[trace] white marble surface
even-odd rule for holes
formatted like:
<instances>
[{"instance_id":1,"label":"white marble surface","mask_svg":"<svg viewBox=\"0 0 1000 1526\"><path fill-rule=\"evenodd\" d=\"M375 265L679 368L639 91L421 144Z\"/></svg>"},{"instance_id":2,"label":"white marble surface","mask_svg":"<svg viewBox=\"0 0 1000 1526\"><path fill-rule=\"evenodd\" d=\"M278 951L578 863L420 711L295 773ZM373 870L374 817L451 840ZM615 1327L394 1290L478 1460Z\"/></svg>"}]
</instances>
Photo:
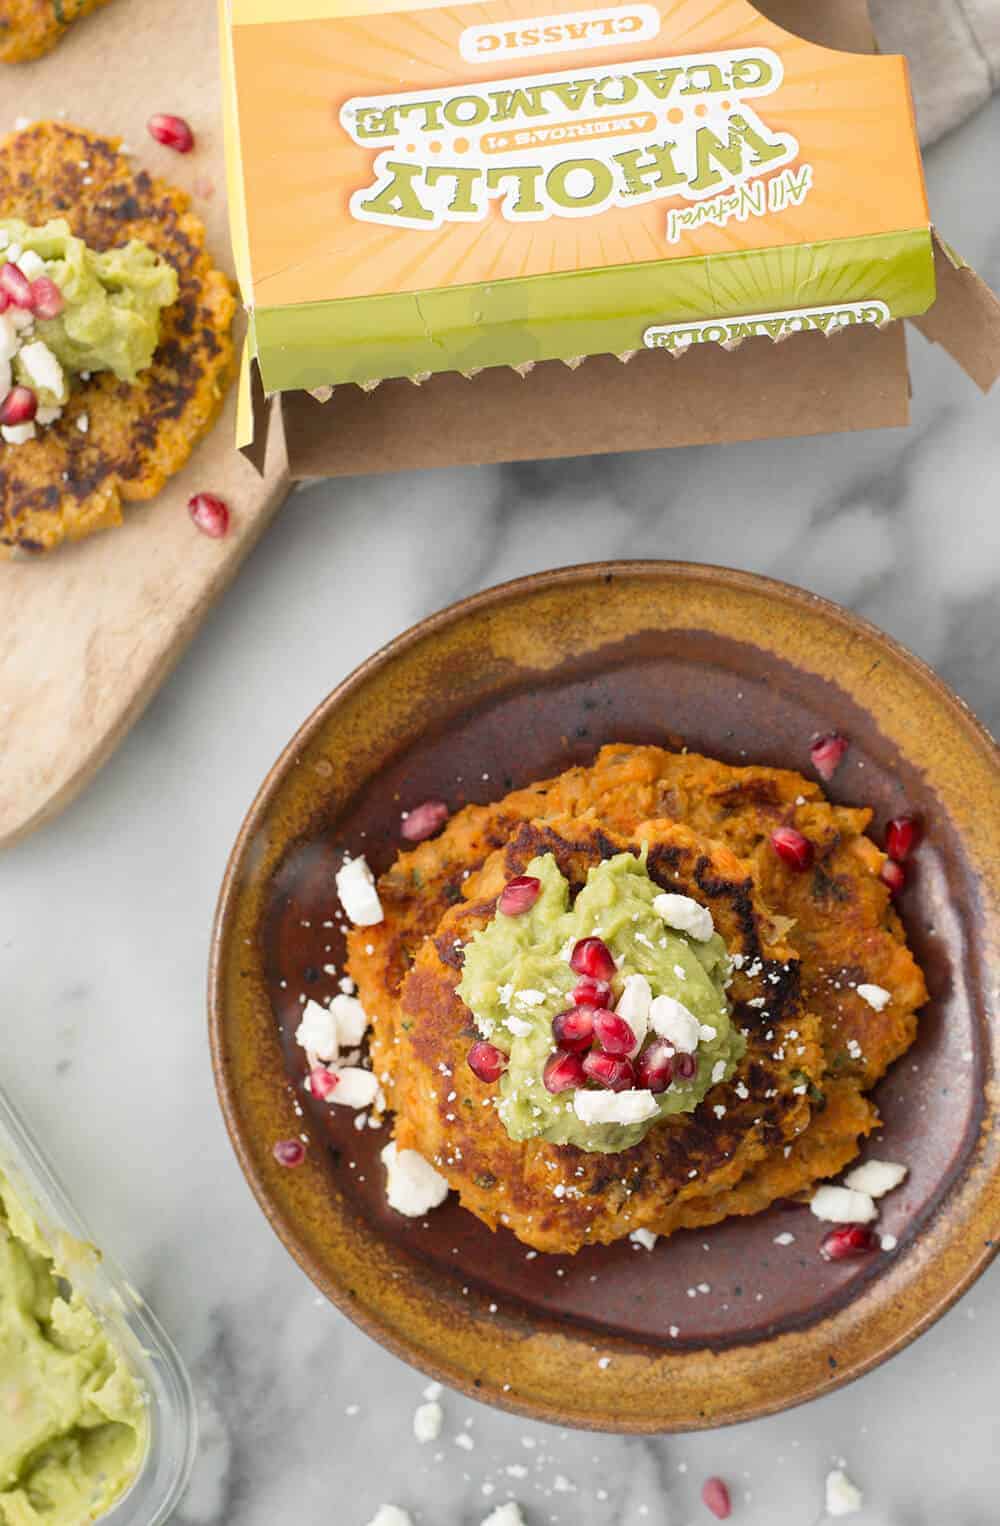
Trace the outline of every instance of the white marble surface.
<instances>
[{"instance_id":1,"label":"white marble surface","mask_svg":"<svg viewBox=\"0 0 1000 1526\"><path fill-rule=\"evenodd\" d=\"M727 563L796 581L857 608L925 656L994 727L999 723L1000 396L984 400L949 362L914 338L915 422L911 432L319 485L294 497L147 714L84 797L62 817L0 860L0 982L4 1028L3 1079L36 1126L101 1236L116 1249L174 1332L195 1374L205 1419L202 1456L180 1526L365 1526L382 1499L408 1506L419 1526L475 1526L509 1490L522 1501L529 1526L678 1526L708 1518L696 1500L702 1478L717 1471L733 1481L742 1526L812 1526L821 1516L821 1479L841 1454L866 1491L868 1526L985 1526L998 1520L1000 1445L996 1353L1000 1346L1000 1268L912 1349L853 1387L779 1418L699 1437L645 1441L557 1433L446 1395L446 1430L439 1447L419 1448L409 1430L423 1382L324 1304L275 1239L241 1178L216 1109L205 1038L204 979L210 918L227 851L260 778L294 728L321 697L367 653L431 609L499 579L573 561L617 556L680 557ZM934 212L950 238L1000 287L1000 204L982 189L995 184L1000 100L930 156ZM468 1424L475 1450L458 1449L453 1435ZM550 1494L557 1472L579 1491Z\"/></svg>"}]
</instances>

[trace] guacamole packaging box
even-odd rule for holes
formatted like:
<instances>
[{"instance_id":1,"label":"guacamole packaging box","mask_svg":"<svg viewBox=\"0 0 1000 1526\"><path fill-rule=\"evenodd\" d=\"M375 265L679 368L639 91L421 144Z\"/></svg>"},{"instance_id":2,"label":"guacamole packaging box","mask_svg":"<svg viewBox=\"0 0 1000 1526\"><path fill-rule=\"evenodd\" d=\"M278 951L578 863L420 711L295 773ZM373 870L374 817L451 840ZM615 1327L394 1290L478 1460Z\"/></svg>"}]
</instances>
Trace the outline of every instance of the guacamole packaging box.
<instances>
[{"instance_id":1,"label":"guacamole packaging box","mask_svg":"<svg viewBox=\"0 0 1000 1526\"><path fill-rule=\"evenodd\" d=\"M220 0L231 227L237 270L248 317L238 443L253 450L268 399L279 393L293 475L341 473L903 424L909 394L902 319L916 320L986 386L1000 368L1000 305L931 227L905 59L878 55L861 0L639 0L592 6L546 0L479 0L469 4L391 0Z\"/></svg>"}]
</instances>

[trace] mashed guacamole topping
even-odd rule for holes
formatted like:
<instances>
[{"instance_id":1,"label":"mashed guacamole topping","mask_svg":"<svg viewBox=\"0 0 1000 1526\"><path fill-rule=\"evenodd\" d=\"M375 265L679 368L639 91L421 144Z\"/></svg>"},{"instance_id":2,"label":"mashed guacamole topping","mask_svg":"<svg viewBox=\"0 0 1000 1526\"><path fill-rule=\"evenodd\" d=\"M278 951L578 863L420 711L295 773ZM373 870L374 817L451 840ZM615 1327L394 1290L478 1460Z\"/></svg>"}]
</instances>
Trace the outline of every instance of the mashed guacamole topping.
<instances>
[{"instance_id":1,"label":"mashed guacamole topping","mask_svg":"<svg viewBox=\"0 0 1000 1526\"><path fill-rule=\"evenodd\" d=\"M142 241L132 240L122 247L98 252L73 235L64 219L55 219L34 228L15 218L0 219L0 414L6 405L13 421L4 425L4 440L14 444L34 436L35 426L53 423L68 399L71 378L107 370L125 382L133 382L150 363L159 341L161 311L178 298L177 272ZM34 412L22 417L25 410L10 403L13 388L28 389L34 398Z\"/></svg>"},{"instance_id":2,"label":"mashed guacamole topping","mask_svg":"<svg viewBox=\"0 0 1000 1526\"><path fill-rule=\"evenodd\" d=\"M708 910L687 897L665 894L648 875L644 854L621 853L589 869L587 883L570 906L570 888L551 853L534 859L525 872L541 886L528 909L509 916L502 910L467 944L459 995L471 1010L482 1037L509 1058L500 1080L499 1116L512 1140L539 1138L596 1152L617 1152L635 1146L655 1123L673 1114L692 1112L713 1086L731 1078L746 1044L732 1023L725 989L731 964ZM608 1087L596 1075L580 1076L578 1042L566 1068L581 1083L552 1091L553 1056L561 1053L560 1015L580 1010L581 969L575 951L584 939L598 940L615 964L596 1016L598 1027L612 1011L628 1023L636 1042L622 1057L631 1079ZM642 1082L654 1056L662 1055L672 1076L654 1091ZM593 1051L600 1059L601 1039L596 1031Z\"/></svg>"},{"instance_id":3,"label":"mashed guacamole topping","mask_svg":"<svg viewBox=\"0 0 1000 1526\"><path fill-rule=\"evenodd\" d=\"M4 1526L76 1526L100 1520L135 1478L144 1454L148 1425L143 1396L135 1377L94 1312L68 1285L72 1267L62 1268L8 1180L0 1172L0 1523Z\"/></svg>"}]
</instances>

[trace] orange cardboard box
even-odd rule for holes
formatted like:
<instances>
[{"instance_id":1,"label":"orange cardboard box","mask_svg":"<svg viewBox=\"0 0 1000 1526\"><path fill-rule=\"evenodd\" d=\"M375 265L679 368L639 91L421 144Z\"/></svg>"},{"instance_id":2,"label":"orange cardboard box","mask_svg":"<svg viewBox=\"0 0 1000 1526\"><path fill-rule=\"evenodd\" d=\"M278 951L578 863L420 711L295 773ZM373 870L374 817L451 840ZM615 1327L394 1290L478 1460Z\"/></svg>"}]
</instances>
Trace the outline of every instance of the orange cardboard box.
<instances>
[{"instance_id":1,"label":"orange cardboard box","mask_svg":"<svg viewBox=\"0 0 1000 1526\"><path fill-rule=\"evenodd\" d=\"M467 4L390 0L220 0L233 245L250 327L242 390L241 441L255 455L266 394L279 393L291 468L299 477L901 424L909 412L903 317L916 321L986 387L1000 370L1000 304L931 229L904 59L875 56L868 14L860 0L649 0L583 7L575 0L478 0Z\"/></svg>"}]
</instances>

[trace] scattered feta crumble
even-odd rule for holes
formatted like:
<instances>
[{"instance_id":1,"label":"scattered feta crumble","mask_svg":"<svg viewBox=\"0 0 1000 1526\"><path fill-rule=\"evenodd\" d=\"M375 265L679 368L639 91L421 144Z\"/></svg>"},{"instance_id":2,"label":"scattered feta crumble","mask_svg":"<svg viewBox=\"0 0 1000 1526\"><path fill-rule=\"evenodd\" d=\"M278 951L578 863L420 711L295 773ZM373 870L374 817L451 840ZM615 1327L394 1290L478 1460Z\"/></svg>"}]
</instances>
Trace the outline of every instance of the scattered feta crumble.
<instances>
[{"instance_id":1,"label":"scattered feta crumble","mask_svg":"<svg viewBox=\"0 0 1000 1526\"><path fill-rule=\"evenodd\" d=\"M863 1506L863 1495L842 1469L835 1469L827 1475L825 1486L825 1502L827 1514L832 1517L842 1517L858 1513Z\"/></svg>"},{"instance_id":2,"label":"scattered feta crumble","mask_svg":"<svg viewBox=\"0 0 1000 1526\"><path fill-rule=\"evenodd\" d=\"M528 1037L533 1031L533 1026L530 1021L511 1015L504 1020L504 1024L515 1037Z\"/></svg>"},{"instance_id":3,"label":"scattered feta crumble","mask_svg":"<svg viewBox=\"0 0 1000 1526\"><path fill-rule=\"evenodd\" d=\"M891 993L886 989L874 984L864 983L856 987L857 994L876 1012L881 1012L891 999Z\"/></svg>"},{"instance_id":4,"label":"scattered feta crumble","mask_svg":"<svg viewBox=\"0 0 1000 1526\"><path fill-rule=\"evenodd\" d=\"M56 355L42 340L35 340L22 346L19 355L19 362L25 374L28 384L37 392L41 391L54 395L57 400L64 401L67 394L66 384L63 369Z\"/></svg>"},{"instance_id":5,"label":"scattered feta crumble","mask_svg":"<svg viewBox=\"0 0 1000 1526\"><path fill-rule=\"evenodd\" d=\"M355 1048L360 1045L369 1024L369 1020L360 1001L354 996L346 994L337 994L331 1002L329 1010L333 1016L336 1026L338 1044L343 1048Z\"/></svg>"},{"instance_id":6,"label":"scattered feta crumble","mask_svg":"<svg viewBox=\"0 0 1000 1526\"><path fill-rule=\"evenodd\" d=\"M497 1507L487 1518L482 1521L481 1526L525 1526L524 1518L519 1505L513 1501L509 1501Z\"/></svg>"},{"instance_id":7,"label":"scattered feta crumble","mask_svg":"<svg viewBox=\"0 0 1000 1526\"><path fill-rule=\"evenodd\" d=\"M622 993L615 1009L617 1015L627 1022L635 1035L636 1044L634 1052L638 1052L647 1034L650 1010L652 1002L652 992L648 979L641 973L626 975Z\"/></svg>"},{"instance_id":8,"label":"scattered feta crumble","mask_svg":"<svg viewBox=\"0 0 1000 1526\"><path fill-rule=\"evenodd\" d=\"M877 1210L874 1201L867 1193L840 1186L826 1185L819 1188L813 1196L809 1207L814 1216L825 1221L837 1223L869 1223L877 1216Z\"/></svg>"},{"instance_id":9,"label":"scattered feta crumble","mask_svg":"<svg viewBox=\"0 0 1000 1526\"><path fill-rule=\"evenodd\" d=\"M641 1228L631 1232L629 1236L630 1241L642 1247L648 1251L652 1251L659 1237L655 1232L645 1228Z\"/></svg>"},{"instance_id":10,"label":"scattered feta crumble","mask_svg":"<svg viewBox=\"0 0 1000 1526\"><path fill-rule=\"evenodd\" d=\"M346 1106L358 1110L367 1108L375 1102L379 1091L379 1083L377 1077L371 1072L355 1065L335 1069L334 1073L337 1079L337 1084L328 1099L331 1104Z\"/></svg>"},{"instance_id":11,"label":"scattered feta crumble","mask_svg":"<svg viewBox=\"0 0 1000 1526\"><path fill-rule=\"evenodd\" d=\"M686 933L697 941L702 942L708 941L713 936L714 924L711 911L690 897L673 893L661 893L653 899L653 909L670 927Z\"/></svg>"},{"instance_id":12,"label":"scattered feta crumble","mask_svg":"<svg viewBox=\"0 0 1000 1526\"><path fill-rule=\"evenodd\" d=\"M356 926L371 926L382 922L384 914L375 886L374 877L364 856L346 861L335 877L338 896L346 914Z\"/></svg>"},{"instance_id":13,"label":"scattered feta crumble","mask_svg":"<svg viewBox=\"0 0 1000 1526\"><path fill-rule=\"evenodd\" d=\"M36 434L36 429L34 421L28 421L18 425L8 425L0 426L0 435L6 444L22 444L34 438Z\"/></svg>"},{"instance_id":14,"label":"scattered feta crumble","mask_svg":"<svg viewBox=\"0 0 1000 1526\"><path fill-rule=\"evenodd\" d=\"M657 1115L659 1110L656 1098L652 1092L647 1090L634 1090L615 1093L610 1091L592 1092L577 1089L573 1098L574 1111L581 1121L588 1124L618 1123L628 1125L642 1122Z\"/></svg>"},{"instance_id":15,"label":"scattered feta crumble","mask_svg":"<svg viewBox=\"0 0 1000 1526\"><path fill-rule=\"evenodd\" d=\"M681 1003L669 995L660 995L652 1001L649 1013L650 1024L656 1033L670 1042L677 1051L691 1053L697 1049L700 1038L700 1025L697 1018Z\"/></svg>"},{"instance_id":16,"label":"scattered feta crumble","mask_svg":"<svg viewBox=\"0 0 1000 1526\"><path fill-rule=\"evenodd\" d=\"M387 1172L387 1199L390 1207L407 1217L420 1217L444 1201L449 1191L447 1181L417 1152L412 1150L399 1150L393 1141L382 1150L381 1157Z\"/></svg>"},{"instance_id":17,"label":"scattered feta crumble","mask_svg":"<svg viewBox=\"0 0 1000 1526\"><path fill-rule=\"evenodd\" d=\"M900 1185L908 1174L908 1169L905 1165L873 1159L853 1169L844 1179L847 1188L863 1193L874 1199L879 1199Z\"/></svg>"},{"instance_id":18,"label":"scattered feta crumble","mask_svg":"<svg viewBox=\"0 0 1000 1526\"><path fill-rule=\"evenodd\" d=\"M334 1013L313 1000L306 1002L295 1036L297 1043L309 1053L325 1061L336 1060L339 1051L337 1021Z\"/></svg>"},{"instance_id":19,"label":"scattered feta crumble","mask_svg":"<svg viewBox=\"0 0 1000 1526\"><path fill-rule=\"evenodd\" d=\"M423 1445L439 1439L443 1423L443 1411L441 1405L435 1401L428 1401L416 1408L413 1419L413 1430L416 1440Z\"/></svg>"},{"instance_id":20,"label":"scattered feta crumble","mask_svg":"<svg viewBox=\"0 0 1000 1526\"><path fill-rule=\"evenodd\" d=\"M368 1526L413 1526L412 1517L404 1510L392 1504L382 1504Z\"/></svg>"},{"instance_id":21,"label":"scattered feta crumble","mask_svg":"<svg viewBox=\"0 0 1000 1526\"><path fill-rule=\"evenodd\" d=\"M781 1233L774 1237L773 1243L778 1246L785 1247L789 1246L795 1242L795 1236L788 1231Z\"/></svg>"}]
</instances>

